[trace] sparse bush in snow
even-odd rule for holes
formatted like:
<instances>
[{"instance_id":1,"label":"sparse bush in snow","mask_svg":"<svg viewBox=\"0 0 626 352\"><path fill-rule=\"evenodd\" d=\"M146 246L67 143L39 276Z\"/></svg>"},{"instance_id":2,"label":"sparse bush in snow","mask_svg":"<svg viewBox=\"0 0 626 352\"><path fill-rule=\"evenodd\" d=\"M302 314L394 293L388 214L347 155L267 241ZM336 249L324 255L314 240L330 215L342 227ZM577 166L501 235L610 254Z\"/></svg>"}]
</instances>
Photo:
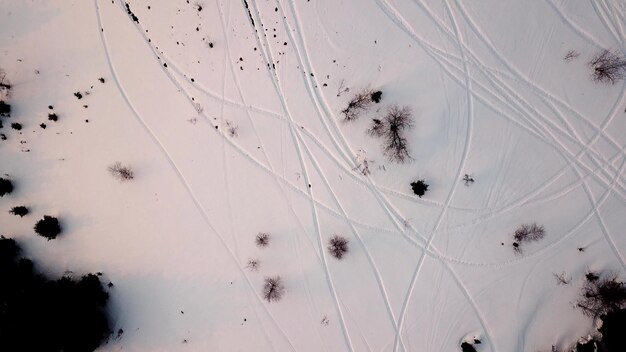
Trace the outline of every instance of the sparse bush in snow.
<instances>
[{"instance_id":1,"label":"sparse bush in snow","mask_svg":"<svg viewBox=\"0 0 626 352\"><path fill-rule=\"evenodd\" d=\"M424 179L421 179L411 183L410 185L414 193L415 194L420 198L423 196L428 189L429 185L426 183Z\"/></svg>"},{"instance_id":2,"label":"sparse bush in snow","mask_svg":"<svg viewBox=\"0 0 626 352\"><path fill-rule=\"evenodd\" d=\"M1 178L0 179L0 197L3 197L4 195L12 193L12 192L14 188L12 183L9 179Z\"/></svg>"},{"instance_id":3,"label":"sparse bush in snow","mask_svg":"<svg viewBox=\"0 0 626 352\"><path fill-rule=\"evenodd\" d=\"M626 58L617 51L613 52L605 49L592 58L589 62L589 65L593 68L592 77L595 82L613 84L625 77L626 73Z\"/></svg>"},{"instance_id":4,"label":"sparse bush in snow","mask_svg":"<svg viewBox=\"0 0 626 352\"><path fill-rule=\"evenodd\" d=\"M53 121L58 121L58 115L55 113L49 113L48 116L48 120Z\"/></svg>"},{"instance_id":5,"label":"sparse bush in snow","mask_svg":"<svg viewBox=\"0 0 626 352\"><path fill-rule=\"evenodd\" d=\"M15 122L11 124L11 127L16 130L18 131L22 130L22 126L23 127L20 123Z\"/></svg>"},{"instance_id":6,"label":"sparse bush in snow","mask_svg":"<svg viewBox=\"0 0 626 352\"><path fill-rule=\"evenodd\" d=\"M107 168L111 175L122 182L127 181L134 179L134 173L132 169L130 167L122 165L120 162L116 162Z\"/></svg>"},{"instance_id":7,"label":"sparse bush in snow","mask_svg":"<svg viewBox=\"0 0 626 352\"><path fill-rule=\"evenodd\" d=\"M21 256L19 247L14 240L0 237L0 351L93 351L105 341L111 334L107 312L108 293L103 289L102 284L96 275L90 274L77 279L66 277L55 280L51 280L36 272L32 261Z\"/></svg>"},{"instance_id":8,"label":"sparse bush in snow","mask_svg":"<svg viewBox=\"0 0 626 352\"><path fill-rule=\"evenodd\" d=\"M383 151L390 161L403 163L411 159L408 150L408 143L404 135L404 131L413 127L413 119L410 107L400 107L394 105L389 107L386 114L383 119L373 119L370 127L366 132L373 137L383 138Z\"/></svg>"},{"instance_id":9,"label":"sparse bush in snow","mask_svg":"<svg viewBox=\"0 0 626 352\"><path fill-rule=\"evenodd\" d=\"M610 273L602 277L591 281L587 279L583 286L580 298L577 302L577 306L582 310L583 314L592 317L596 317L626 308L626 286L623 282L619 281L617 273Z\"/></svg>"},{"instance_id":10,"label":"sparse bush in snow","mask_svg":"<svg viewBox=\"0 0 626 352\"><path fill-rule=\"evenodd\" d=\"M545 231L544 227L535 223L530 224L524 224L519 227L514 233L513 237L514 237L513 247L515 252L520 253L522 250L521 245L526 242L530 242L537 241L541 239L545 236Z\"/></svg>"},{"instance_id":11,"label":"sparse bush in snow","mask_svg":"<svg viewBox=\"0 0 626 352\"><path fill-rule=\"evenodd\" d=\"M361 112L367 110L372 104L372 97L373 91L369 89L364 89L355 94L349 102L347 107L341 112L344 116L343 121L348 122L356 120Z\"/></svg>"},{"instance_id":12,"label":"sparse bush in snow","mask_svg":"<svg viewBox=\"0 0 626 352\"><path fill-rule=\"evenodd\" d=\"M471 184L475 182L475 181L472 175L468 174L465 174L463 178L463 180L465 184L465 186L469 186Z\"/></svg>"},{"instance_id":13,"label":"sparse bush in snow","mask_svg":"<svg viewBox=\"0 0 626 352\"><path fill-rule=\"evenodd\" d=\"M284 285L280 276L276 276L272 277L266 277L264 281L263 294L264 299L270 302L274 301L278 301L283 297L285 290Z\"/></svg>"},{"instance_id":14,"label":"sparse bush in snow","mask_svg":"<svg viewBox=\"0 0 626 352\"><path fill-rule=\"evenodd\" d=\"M246 266L249 270L255 272L259 270L260 264L258 260L256 259L249 259Z\"/></svg>"},{"instance_id":15,"label":"sparse bush in snow","mask_svg":"<svg viewBox=\"0 0 626 352\"><path fill-rule=\"evenodd\" d=\"M574 50L569 50L563 58L564 61L569 62L576 58L581 54Z\"/></svg>"},{"instance_id":16,"label":"sparse bush in snow","mask_svg":"<svg viewBox=\"0 0 626 352\"><path fill-rule=\"evenodd\" d=\"M349 240L341 236L337 235L333 235L328 242L327 248L330 254L337 259L341 260L348 251L349 250L348 246Z\"/></svg>"},{"instance_id":17,"label":"sparse bush in snow","mask_svg":"<svg viewBox=\"0 0 626 352\"><path fill-rule=\"evenodd\" d=\"M239 127L232 122L227 120L226 123L229 136L233 138L238 136L238 131Z\"/></svg>"},{"instance_id":18,"label":"sparse bush in snow","mask_svg":"<svg viewBox=\"0 0 626 352\"><path fill-rule=\"evenodd\" d=\"M262 248L268 246L271 238L271 235L268 233L261 232L256 235L255 240L256 245Z\"/></svg>"},{"instance_id":19,"label":"sparse bush in snow","mask_svg":"<svg viewBox=\"0 0 626 352\"><path fill-rule=\"evenodd\" d=\"M24 206L14 206L10 211L10 213L14 214L14 215L22 217L28 214L29 212L28 208Z\"/></svg>"},{"instance_id":20,"label":"sparse bush in snow","mask_svg":"<svg viewBox=\"0 0 626 352\"><path fill-rule=\"evenodd\" d=\"M59 222L57 218L46 215L37 222L34 228L35 232L43 237L47 238L48 240L55 239L61 232L61 227Z\"/></svg>"}]
</instances>

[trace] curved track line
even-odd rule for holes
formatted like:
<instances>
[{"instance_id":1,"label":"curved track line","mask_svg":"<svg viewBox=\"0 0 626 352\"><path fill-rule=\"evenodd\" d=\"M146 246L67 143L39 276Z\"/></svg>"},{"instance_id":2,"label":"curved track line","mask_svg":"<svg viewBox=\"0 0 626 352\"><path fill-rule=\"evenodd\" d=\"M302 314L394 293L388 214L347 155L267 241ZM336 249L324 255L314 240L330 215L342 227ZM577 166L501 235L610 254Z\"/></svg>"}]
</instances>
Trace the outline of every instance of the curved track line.
<instances>
[{"instance_id":1,"label":"curved track line","mask_svg":"<svg viewBox=\"0 0 626 352\"><path fill-rule=\"evenodd\" d=\"M110 69L115 82L128 107L130 108L137 120L149 134L154 142L166 158L179 179L202 216L208 227L215 233L244 278L260 305L264 307L266 314L268 315L283 338L293 351L296 351L289 338L279 325L265 304L263 304L261 298L254 289L252 283L246 274L244 269L240 265L239 261L222 236L213 225L206 211L202 206L191 189L187 181L165 148L161 142L139 114L129 99L119 80L117 73L111 60L107 43L103 28L99 7L97 0L94 0L95 7L97 15L100 36L106 56L108 65Z\"/></svg>"}]
</instances>

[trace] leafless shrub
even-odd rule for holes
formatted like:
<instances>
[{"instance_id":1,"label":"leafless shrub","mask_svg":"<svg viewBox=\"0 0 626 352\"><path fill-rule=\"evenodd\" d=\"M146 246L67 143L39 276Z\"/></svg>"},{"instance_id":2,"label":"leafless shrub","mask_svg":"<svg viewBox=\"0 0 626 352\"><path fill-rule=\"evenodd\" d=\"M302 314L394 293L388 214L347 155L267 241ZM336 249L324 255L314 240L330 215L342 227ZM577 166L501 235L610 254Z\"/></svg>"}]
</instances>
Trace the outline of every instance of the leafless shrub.
<instances>
[{"instance_id":1,"label":"leafless shrub","mask_svg":"<svg viewBox=\"0 0 626 352\"><path fill-rule=\"evenodd\" d=\"M248 260L246 267L251 271L256 272L259 270L260 264L258 260L256 259L252 259L252 258Z\"/></svg>"},{"instance_id":2,"label":"leafless shrub","mask_svg":"<svg viewBox=\"0 0 626 352\"><path fill-rule=\"evenodd\" d=\"M577 306L581 309L584 314L590 317L595 317L622 309L626 306L626 286L623 282L619 281L617 273L611 272L601 278L590 280L586 280L582 290L580 298L577 302Z\"/></svg>"},{"instance_id":3,"label":"leafless shrub","mask_svg":"<svg viewBox=\"0 0 626 352\"><path fill-rule=\"evenodd\" d=\"M588 64L593 68L592 79L596 82L601 83L614 84L625 77L626 73L626 58L616 51L614 52L605 49L590 60Z\"/></svg>"},{"instance_id":4,"label":"leafless shrub","mask_svg":"<svg viewBox=\"0 0 626 352\"><path fill-rule=\"evenodd\" d=\"M323 326L328 326L329 324L329 318L325 315L322 319L320 323Z\"/></svg>"},{"instance_id":5,"label":"leafless shrub","mask_svg":"<svg viewBox=\"0 0 626 352\"><path fill-rule=\"evenodd\" d=\"M353 98L349 101L348 106L341 112L344 116L343 121L348 122L356 120L361 112L367 110L373 103L372 99L372 95L373 91L369 89L365 89L356 93Z\"/></svg>"},{"instance_id":6,"label":"leafless shrub","mask_svg":"<svg viewBox=\"0 0 626 352\"><path fill-rule=\"evenodd\" d=\"M580 53L574 50L569 50L563 58L564 61L569 62L576 58L580 56Z\"/></svg>"},{"instance_id":7,"label":"leafless shrub","mask_svg":"<svg viewBox=\"0 0 626 352\"><path fill-rule=\"evenodd\" d=\"M264 281L263 294L264 299L270 302L274 301L278 301L283 297L285 290L284 285L280 276L276 276L272 277L266 277Z\"/></svg>"},{"instance_id":8,"label":"leafless shrub","mask_svg":"<svg viewBox=\"0 0 626 352\"><path fill-rule=\"evenodd\" d=\"M359 151L356 156L356 165L354 169L353 167L353 170L357 170L362 174L365 176L369 175L371 173L369 167L371 160L368 160L365 154L365 150L359 150Z\"/></svg>"},{"instance_id":9,"label":"leafless shrub","mask_svg":"<svg viewBox=\"0 0 626 352\"><path fill-rule=\"evenodd\" d=\"M372 119L372 122L370 128L368 128L367 133L372 137L382 137L385 133L385 124L382 120L378 119Z\"/></svg>"},{"instance_id":10,"label":"leafless shrub","mask_svg":"<svg viewBox=\"0 0 626 352\"><path fill-rule=\"evenodd\" d=\"M553 275L558 285L568 285L571 281L572 277L568 278L567 279L565 271L560 273L553 273Z\"/></svg>"},{"instance_id":11,"label":"leafless shrub","mask_svg":"<svg viewBox=\"0 0 626 352\"><path fill-rule=\"evenodd\" d=\"M337 235L333 235L329 240L327 248L330 254L337 259L341 260L348 251L349 250L348 245L349 241L345 238Z\"/></svg>"},{"instance_id":12,"label":"leafless shrub","mask_svg":"<svg viewBox=\"0 0 626 352\"><path fill-rule=\"evenodd\" d=\"M462 180L464 181L465 186L469 186L471 184L475 182L475 181L472 175L470 174L465 174Z\"/></svg>"},{"instance_id":13,"label":"leafless shrub","mask_svg":"<svg viewBox=\"0 0 626 352\"><path fill-rule=\"evenodd\" d=\"M112 176L122 182L127 181L134 179L134 173L132 169L130 167L122 165L120 162L115 162L115 163L109 166L108 169Z\"/></svg>"},{"instance_id":14,"label":"leafless shrub","mask_svg":"<svg viewBox=\"0 0 626 352\"><path fill-rule=\"evenodd\" d=\"M520 254L523 252L522 247L522 243L537 241L541 239L545 236L545 231L544 227L535 223L530 224L523 224L514 232L513 237L514 238L513 247L514 252Z\"/></svg>"},{"instance_id":15,"label":"leafless shrub","mask_svg":"<svg viewBox=\"0 0 626 352\"><path fill-rule=\"evenodd\" d=\"M232 122L227 120L226 123L229 136L233 138L238 136L238 131L239 127Z\"/></svg>"},{"instance_id":16,"label":"leafless shrub","mask_svg":"<svg viewBox=\"0 0 626 352\"><path fill-rule=\"evenodd\" d=\"M544 227L535 223L530 224L524 224L519 227L515 232L513 237L515 241L520 243L536 241L542 239L545 235L545 231Z\"/></svg>"},{"instance_id":17,"label":"leafless shrub","mask_svg":"<svg viewBox=\"0 0 626 352\"><path fill-rule=\"evenodd\" d=\"M268 246L271 238L271 235L268 233L261 232L256 235L255 240L256 245L263 248Z\"/></svg>"}]
</instances>

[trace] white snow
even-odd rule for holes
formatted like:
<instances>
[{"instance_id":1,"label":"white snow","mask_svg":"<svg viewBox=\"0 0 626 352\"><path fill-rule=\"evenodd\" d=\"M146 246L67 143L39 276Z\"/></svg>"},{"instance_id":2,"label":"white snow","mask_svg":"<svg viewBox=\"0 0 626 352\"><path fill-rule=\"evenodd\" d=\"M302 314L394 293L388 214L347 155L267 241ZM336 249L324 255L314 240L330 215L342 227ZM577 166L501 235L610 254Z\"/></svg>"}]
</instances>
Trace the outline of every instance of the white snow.
<instances>
[{"instance_id":1,"label":"white snow","mask_svg":"<svg viewBox=\"0 0 626 352\"><path fill-rule=\"evenodd\" d=\"M587 270L624 270L626 211L626 82L605 85L592 82L588 59L605 47L626 54L626 3L619 0L580 1L338 0L270 0L128 1L139 22L133 22L121 0L46 1L0 1L0 65L13 85L10 101L15 111L2 130L9 139L0 143L0 172L14 179L16 191L0 200L1 233L19 240L28 256L50 274L100 272L115 285L111 290L114 329L124 329L123 337L109 341L100 351L459 351L463 339L480 338L479 352L546 351L554 345L564 348L590 332L594 323L573 308ZM412 163L389 163L377 140L365 134L372 117L380 117L392 103L412 108L416 125L408 134ZM384 98L353 123L341 122L341 112L353 94L363 88L381 89ZM546 238L526 246L522 255L512 252L512 233L520 225L531 221L546 226ZM60 217L65 232L52 242L33 234L32 225L44 214ZM281 275L287 290L282 301L269 303L261 297L264 276ZM326 253L326 241L336 233L349 239L350 251L340 262ZM136 179L121 183L106 171L116 160L132 167ZM423 199L413 195L409 183L422 178L431 186ZM29 205L32 214L20 219L7 212L13 205ZM258 248L253 239L259 231L273 235L269 247ZM571 284L558 286L552 274L566 272ZM354 167L365 158L372 174L364 176ZM250 257L260 260L258 273L245 268ZM465 187L461 177L471 173L477 182ZM570 49L581 55L568 62L562 59ZM24 124L21 134L9 128L10 121ZM60 121L46 121L51 104ZM237 126L237 136L229 135L228 124ZM342 83L351 90L337 96Z\"/></svg>"}]
</instances>

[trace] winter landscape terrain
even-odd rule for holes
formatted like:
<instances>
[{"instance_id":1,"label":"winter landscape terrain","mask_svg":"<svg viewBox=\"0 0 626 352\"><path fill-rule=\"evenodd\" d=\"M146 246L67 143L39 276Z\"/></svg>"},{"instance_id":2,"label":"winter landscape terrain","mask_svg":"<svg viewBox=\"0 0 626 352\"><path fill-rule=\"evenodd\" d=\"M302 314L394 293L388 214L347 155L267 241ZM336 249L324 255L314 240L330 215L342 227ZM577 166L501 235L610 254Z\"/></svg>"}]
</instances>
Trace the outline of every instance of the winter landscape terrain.
<instances>
[{"instance_id":1,"label":"winter landscape terrain","mask_svg":"<svg viewBox=\"0 0 626 352\"><path fill-rule=\"evenodd\" d=\"M619 0L128 0L0 1L0 65L4 85L2 100L11 106L10 116L1 117L0 175L14 186L0 200L0 234L16 240L38 270L51 278L96 273L108 287L111 334L98 351L462 351L501 352L567 351L582 337L597 334L593 317L580 307L581 290L590 284L589 274L614 275L616 283L626 279L626 89L624 55L626 51L626 2ZM33 227L45 214L58 219L63 231L52 240L36 235ZM596 61L603 52L619 66L607 80ZM8 211L23 204L29 213L21 217Z\"/></svg>"}]
</instances>

